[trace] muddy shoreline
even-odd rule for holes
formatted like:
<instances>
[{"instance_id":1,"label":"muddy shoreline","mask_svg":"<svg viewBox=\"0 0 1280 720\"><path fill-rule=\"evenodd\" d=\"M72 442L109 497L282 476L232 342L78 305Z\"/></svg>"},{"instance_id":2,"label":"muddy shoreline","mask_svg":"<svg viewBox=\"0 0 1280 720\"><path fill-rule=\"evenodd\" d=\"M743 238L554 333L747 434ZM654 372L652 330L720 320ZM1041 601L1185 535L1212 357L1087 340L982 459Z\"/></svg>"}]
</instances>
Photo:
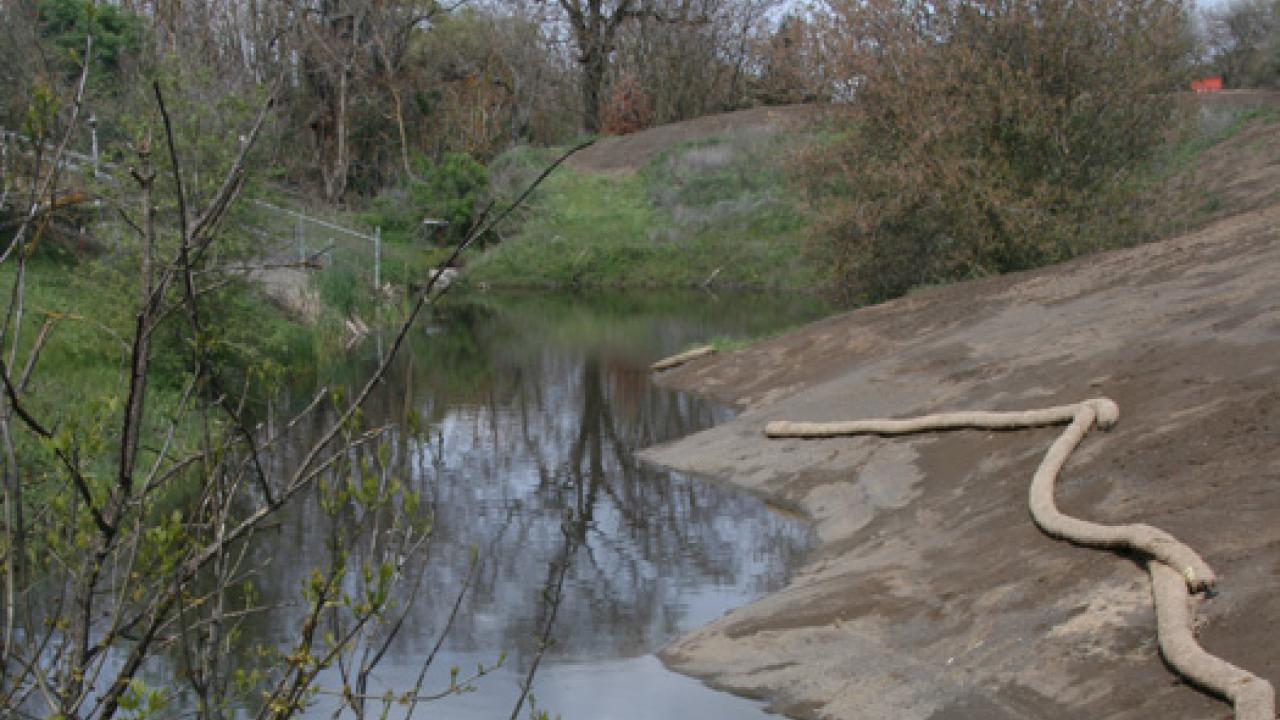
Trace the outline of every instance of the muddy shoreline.
<instances>
[{"instance_id":1,"label":"muddy shoreline","mask_svg":"<svg viewBox=\"0 0 1280 720\"><path fill-rule=\"evenodd\" d=\"M1058 430L962 431L905 438L853 438L815 441L764 439L764 422L776 419L826 420L909 416L947 410L1019 410L1106 396L1118 401L1123 417L1114 432L1090 435L1064 470L1057 501L1065 512L1104 523L1143 522L1168 530L1198 550L1220 576L1220 596L1199 604L1200 640L1207 650L1280 685L1280 522L1280 300L1280 207L1273 206L1218 221L1204 230L1150 245L1088 257L1057 267L943 288L831 318L737 352L701 359L662 375L659 381L733 404L743 412L728 424L644 452L648 461L736 485L809 517L822 546L786 588L728 615L663 650L668 666L731 691L768 699L774 709L797 718L1228 718L1230 706L1179 681L1158 657L1148 579L1138 558L1074 547L1039 534L1025 509L1029 478Z\"/></svg>"}]
</instances>

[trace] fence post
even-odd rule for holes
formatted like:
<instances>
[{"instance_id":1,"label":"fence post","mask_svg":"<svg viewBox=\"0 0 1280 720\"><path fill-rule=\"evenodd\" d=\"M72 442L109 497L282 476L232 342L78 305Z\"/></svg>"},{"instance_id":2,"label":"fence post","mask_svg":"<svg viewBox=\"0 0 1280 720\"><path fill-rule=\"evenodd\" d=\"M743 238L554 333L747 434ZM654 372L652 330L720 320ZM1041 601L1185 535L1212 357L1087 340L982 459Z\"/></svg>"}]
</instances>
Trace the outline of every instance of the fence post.
<instances>
[{"instance_id":1,"label":"fence post","mask_svg":"<svg viewBox=\"0 0 1280 720\"><path fill-rule=\"evenodd\" d=\"M6 205L8 200L8 191L10 176L8 168L9 152L9 147L11 140L11 133L7 130L0 129L0 210Z\"/></svg>"},{"instance_id":2,"label":"fence post","mask_svg":"<svg viewBox=\"0 0 1280 720\"><path fill-rule=\"evenodd\" d=\"M375 227L374 246L374 287L375 291L379 291L381 287L380 280L380 258L381 230L380 226Z\"/></svg>"},{"instance_id":3,"label":"fence post","mask_svg":"<svg viewBox=\"0 0 1280 720\"><path fill-rule=\"evenodd\" d=\"M93 170L93 177L95 181L99 178L100 173L99 156L99 150L97 132L97 123L96 112L91 111L87 123L90 130L91 138L91 154Z\"/></svg>"},{"instance_id":4,"label":"fence post","mask_svg":"<svg viewBox=\"0 0 1280 720\"><path fill-rule=\"evenodd\" d=\"M299 251L299 258L300 262L306 262L306 247L304 231L304 220L300 213L297 219L297 239Z\"/></svg>"}]
</instances>

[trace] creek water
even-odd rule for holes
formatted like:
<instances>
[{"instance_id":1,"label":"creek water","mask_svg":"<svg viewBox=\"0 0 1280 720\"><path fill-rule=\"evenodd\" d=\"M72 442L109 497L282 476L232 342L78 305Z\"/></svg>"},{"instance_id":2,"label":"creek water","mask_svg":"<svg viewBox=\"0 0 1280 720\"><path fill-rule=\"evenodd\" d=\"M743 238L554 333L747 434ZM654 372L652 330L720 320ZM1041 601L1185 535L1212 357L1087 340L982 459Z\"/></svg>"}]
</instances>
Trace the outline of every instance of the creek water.
<instances>
[{"instance_id":1,"label":"creek water","mask_svg":"<svg viewBox=\"0 0 1280 720\"><path fill-rule=\"evenodd\" d=\"M663 717L734 718L764 717L762 704L720 692L665 669L653 654L674 638L782 585L813 543L805 525L732 488L646 466L634 456L638 449L702 429L732 417L730 409L653 385L646 367L652 360L713 337L751 338L814 318L826 309L809 298L650 294L630 296L485 295L454 300L417 329L367 407L366 426L416 426L415 434L391 432L386 454L406 485L419 492L432 517L430 540L411 564L421 575L416 595L403 597L406 618L369 679L368 695L411 688L439 642L420 693L447 690L453 667L461 680L502 660L501 666L473 682L473 689L419 705L412 717L510 718L522 685L537 662L531 693L538 709L568 720L638 720ZM263 605L288 604L313 568L329 561L328 539L336 527L314 497L304 498L274 530L257 536L252 553L267 563L255 581ZM285 612L249 621L244 631L256 641L286 646L296 638L299 624ZM370 370L383 348L375 337L335 363L354 378ZM334 699L322 692L307 716L329 717ZM321 687L342 687L336 668L321 677ZM337 524L367 524L377 519L344 516Z\"/></svg>"}]
</instances>

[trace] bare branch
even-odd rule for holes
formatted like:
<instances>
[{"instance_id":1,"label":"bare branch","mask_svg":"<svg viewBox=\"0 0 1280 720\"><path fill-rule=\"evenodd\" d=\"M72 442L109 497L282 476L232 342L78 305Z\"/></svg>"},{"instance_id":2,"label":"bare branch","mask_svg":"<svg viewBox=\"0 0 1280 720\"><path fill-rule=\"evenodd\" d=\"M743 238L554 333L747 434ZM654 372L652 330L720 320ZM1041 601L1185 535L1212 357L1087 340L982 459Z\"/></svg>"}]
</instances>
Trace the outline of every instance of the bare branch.
<instances>
[{"instance_id":1,"label":"bare branch","mask_svg":"<svg viewBox=\"0 0 1280 720\"><path fill-rule=\"evenodd\" d=\"M32 196L37 199L48 196L56 184L62 159L65 155L75 130L82 107L91 65L93 38L91 33L86 33L85 48L83 55L82 68L72 106L70 120L61 140L56 148L51 163L51 167L43 182L37 184ZM12 241L0 257L0 265L6 261L15 248L22 246L31 224L39 213L39 203L32 202Z\"/></svg>"},{"instance_id":2,"label":"bare branch","mask_svg":"<svg viewBox=\"0 0 1280 720\"><path fill-rule=\"evenodd\" d=\"M17 391L23 392L30 380L34 367L57 318L52 315L46 315L28 356L27 362L22 375L17 384Z\"/></svg>"},{"instance_id":3,"label":"bare branch","mask_svg":"<svg viewBox=\"0 0 1280 720\"><path fill-rule=\"evenodd\" d=\"M2 359L0 359L0 376L3 380L6 394L13 409L28 427L39 436L46 439L52 437L52 432L46 428L27 411L19 399L19 394L10 377L7 367Z\"/></svg>"}]
</instances>

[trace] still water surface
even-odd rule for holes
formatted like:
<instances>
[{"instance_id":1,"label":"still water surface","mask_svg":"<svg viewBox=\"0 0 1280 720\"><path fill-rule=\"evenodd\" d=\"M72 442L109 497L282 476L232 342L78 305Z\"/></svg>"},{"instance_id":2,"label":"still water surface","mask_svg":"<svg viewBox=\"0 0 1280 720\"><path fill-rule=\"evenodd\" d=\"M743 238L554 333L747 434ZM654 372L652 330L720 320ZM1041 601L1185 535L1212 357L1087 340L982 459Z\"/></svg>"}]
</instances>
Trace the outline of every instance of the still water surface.
<instances>
[{"instance_id":1,"label":"still water surface","mask_svg":"<svg viewBox=\"0 0 1280 720\"><path fill-rule=\"evenodd\" d=\"M434 509L434 531L422 558L422 581L404 624L370 682L369 693L412 687L464 587L460 609L427 675L424 691L446 689L453 666L463 677L506 656L502 666L475 682L475 691L420 705L413 717L508 718L548 626L550 640L531 687L538 707L567 720L633 720L678 717L739 719L764 716L760 704L709 689L697 681L667 671L652 654L674 638L781 585L813 542L805 526L730 488L645 466L633 454L641 448L702 429L732 417L731 411L687 395L653 386L645 366L657 358L713 337L754 337L811 319L825 310L810 299L647 294L643 296L483 296L454 302L417 332L368 408L368 423L394 426L412 414L420 432L393 436L391 452ZM266 602L295 597L308 571L326 560L325 538L332 529L311 498L301 503L276 531L258 537L256 552L271 560L257 584ZM260 641L289 643L298 625L262 623L250 628ZM361 347L349 363L353 378L370 369L380 350L376 339ZM326 695L319 696L311 716L328 717ZM334 672L324 682L341 686Z\"/></svg>"}]
</instances>

